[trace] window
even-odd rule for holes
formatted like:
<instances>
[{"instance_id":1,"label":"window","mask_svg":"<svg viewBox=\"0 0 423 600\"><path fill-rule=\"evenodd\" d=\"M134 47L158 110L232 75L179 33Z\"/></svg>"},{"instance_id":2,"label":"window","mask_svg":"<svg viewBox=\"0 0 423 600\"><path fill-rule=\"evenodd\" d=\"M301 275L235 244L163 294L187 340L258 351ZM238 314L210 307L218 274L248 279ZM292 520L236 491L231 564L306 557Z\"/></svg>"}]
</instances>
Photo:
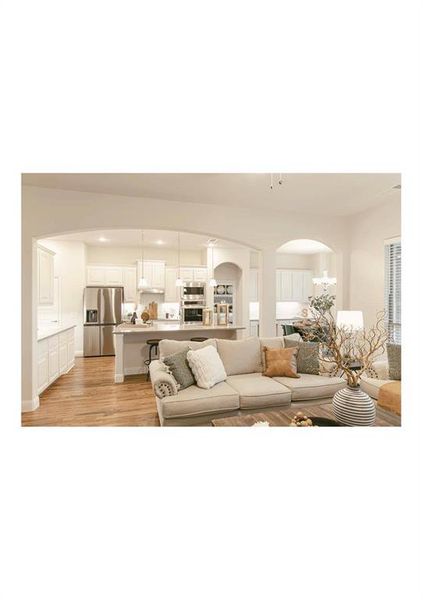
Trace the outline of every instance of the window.
<instances>
[{"instance_id":1,"label":"window","mask_svg":"<svg viewBox=\"0 0 423 600\"><path fill-rule=\"evenodd\" d=\"M385 246L385 300L386 324L389 334L389 340L395 343L401 343L401 240L388 240Z\"/></svg>"}]
</instances>

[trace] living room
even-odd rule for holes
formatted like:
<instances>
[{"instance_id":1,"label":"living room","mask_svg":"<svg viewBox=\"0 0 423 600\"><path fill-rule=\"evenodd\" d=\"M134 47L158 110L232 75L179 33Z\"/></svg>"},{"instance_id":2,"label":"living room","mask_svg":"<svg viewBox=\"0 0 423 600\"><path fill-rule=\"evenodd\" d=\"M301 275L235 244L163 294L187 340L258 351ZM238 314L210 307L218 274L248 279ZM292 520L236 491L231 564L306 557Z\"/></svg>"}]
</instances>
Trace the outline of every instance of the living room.
<instances>
[{"instance_id":1,"label":"living room","mask_svg":"<svg viewBox=\"0 0 423 600\"><path fill-rule=\"evenodd\" d=\"M31 174L23 176L23 282L39 282L23 288L25 351L23 355L23 425L234 425L269 424L268 413L283 412L282 424L294 424L298 412L316 423L400 425L400 370L388 366L387 343L400 361L401 324L401 179L399 174L265 174ZM100 352L85 353L82 336L95 329L84 326L83 289L108 289L113 282L125 292L127 318L110 327L114 348L103 357ZM216 353L223 361L223 379L200 389L189 365L186 372L191 385L184 388L163 360L167 358L163 349L168 339L175 340L170 355L212 342ZM281 379L265 377L263 347L276 343L279 350L289 343L314 345L319 357L311 372L276 373ZM345 355L348 341L349 363L334 364L334 350L322 339L311 341L299 325L316 321L317 298L332 297L329 313L334 320L336 338L344 329L350 336L341 349ZM354 365L367 418L333 419L332 397L347 386L349 364ZM200 322L180 321L178 277L184 287L194 275L181 277L192 264L191 270L202 283ZM173 276L171 288L163 290L139 285L149 260L164 259L166 283ZM40 307L40 248L43 260L52 261L46 281L57 280L64 290L55 301L53 292L45 292ZM377 347L363 347L363 334L367 345L383 310L382 323L386 335ZM243 352L241 340L254 339L244 359L248 367L230 364L230 357ZM40 315L50 315L56 326L40 331ZM103 405L97 398L99 388L109 382ZM123 286L124 273L133 274L133 283ZM231 288L230 301L216 293ZM147 314L153 305L159 306L160 315ZM108 267L115 279L101 280ZM329 369L321 353L332 356ZM46 383L40 387L40 373L45 373ZM56 365L64 352L63 369ZM49 380L49 360L54 368ZM132 313L138 322L127 322ZM347 319L359 319L358 327ZM45 350L40 359L40 342Z\"/></svg>"}]
</instances>

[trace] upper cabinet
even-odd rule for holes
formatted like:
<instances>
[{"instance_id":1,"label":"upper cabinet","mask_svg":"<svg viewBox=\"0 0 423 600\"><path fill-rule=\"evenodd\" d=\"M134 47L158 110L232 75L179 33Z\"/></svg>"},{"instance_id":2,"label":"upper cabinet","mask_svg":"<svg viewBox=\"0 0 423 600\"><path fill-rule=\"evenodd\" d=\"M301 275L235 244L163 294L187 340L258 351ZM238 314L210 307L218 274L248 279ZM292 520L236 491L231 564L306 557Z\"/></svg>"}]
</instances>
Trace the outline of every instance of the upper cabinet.
<instances>
[{"instance_id":1,"label":"upper cabinet","mask_svg":"<svg viewBox=\"0 0 423 600\"><path fill-rule=\"evenodd\" d=\"M101 267L87 266L87 286L102 286L106 285L106 268L102 266Z\"/></svg>"},{"instance_id":2,"label":"upper cabinet","mask_svg":"<svg viewBox=\"0 0 423 600\"><path fill-rule=\"evenodd\" d=\"M304 303L308 301L308 297L312 294L312 272L309 270L294 270L278 269L276 272L276 302L297 302Z\"/></svg>"},{"instance_id":3,"label":"upper cabinet","mask_svg":"<svg viewBox=\"0 0 423 600\"><path fill-rule=\"evenodd\" d=\"M54 257L55 253L39 245L37 249L38 269L38 305L50 305L54 304Z\"/></svg>"},{"instance_id":4,"label":"upper cabinet","mask_svg":"<svg viewBox=\"0 0 423 600\"><path fill-rule=\"evenodd\" d=\"M124 302L136 302L137 289L136 285L137 281L136 277L137 275L135 266L126 266L122 267L118 266L105 266L107 265L95 266L91 265L87 267L87 276L86 278L88 286L124 286Z\"/></svg>"},{"instance_id":5,"label":"upper cabinet","mask_svg":"<svg viewBox=\"0 0 423 600\"><path fill-rule=\"evenodd\" d=\"M149 288L164 289L165 285L165 261L148 260L144 261L144 269L142 269L142 261L137 261L137 266L138 278L142 278L142 273L147 282Z\"/></svg>"},{"instance_id":6,"label":"upper cabinet","mask_svg":"<svg viewBox=\"0 0 423 600\"><path fill-rule=\"evenodd\" d=\"M193 281L200 282L205 282L207 279L207 267L180 267L180 275L181 279L185 282L189 282Z\"/></svg>"},{"instance_id":7,"label":"upper cabinet","mask_svg":"<svg viewBox=\"0 0 423 600\"><path fill-rule=\"evenodd\" d=\"M259 274L258 269L250 269L249 276L249 302L259 302Z\"/></svg>"},{"instance_id":8,"label":"upper cabinet","mask_svg":"<svg viewBox=\"0 0 423 600\"><path fill-rule=\"evenodd\" d=\"M165 276L165 294L164 301L169 303L172 302L180 302L180 292L181 288L176 287L176 282L178 275L178 267L166 267Z\"/></svg>"},{"instance_id":9,"label":"upper cabinet","mask_svg":"<svg viewBox=\"0 0 423 600\"><path fill-rule=\"evenodd\" d=\"M124 289L124 302L137 302L137 286L136 271L136 267L122 267L122 277Z\"/></svg>"},{"instance_id":10,"label":"upper cabinet","mask_svg":"<svg viewBox=\"0 0 423 600\"><path fill-rule=\"evenodd\" d=\"M105 272L105 284L108 286L123 286L123 275L121 267L106 267Z\"/></svg>"}]
</instances>

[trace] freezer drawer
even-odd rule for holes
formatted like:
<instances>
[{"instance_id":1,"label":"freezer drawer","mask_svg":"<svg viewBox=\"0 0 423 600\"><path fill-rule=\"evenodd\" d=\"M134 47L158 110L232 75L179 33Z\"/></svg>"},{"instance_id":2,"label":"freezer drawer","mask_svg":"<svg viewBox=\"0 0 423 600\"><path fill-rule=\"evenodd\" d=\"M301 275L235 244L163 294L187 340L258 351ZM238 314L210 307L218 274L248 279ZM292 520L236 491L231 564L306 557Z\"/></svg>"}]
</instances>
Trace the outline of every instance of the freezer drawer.
<instances>
[{"instance_id":1,"label":"freezer drawer","mask_svg":"<svg viewBox=\"0 0 423 600\"><path fill-rule=\"evenodd\" d=\"M100 339L100 354L102 355L111 356L115 355L115 337L113 333L115 325L108 325L104 326L101 326Z\"/></svg>"},{"instance_id":2,"label":"freezer drawer","mask_svg":"<svg viewBox=\"0 0 423 600\"><path fill-rule=\"evenodd\" d=\"M100 326L92 325L84 325L84 356L100 356Z\"/></svg>"}]
</instances>

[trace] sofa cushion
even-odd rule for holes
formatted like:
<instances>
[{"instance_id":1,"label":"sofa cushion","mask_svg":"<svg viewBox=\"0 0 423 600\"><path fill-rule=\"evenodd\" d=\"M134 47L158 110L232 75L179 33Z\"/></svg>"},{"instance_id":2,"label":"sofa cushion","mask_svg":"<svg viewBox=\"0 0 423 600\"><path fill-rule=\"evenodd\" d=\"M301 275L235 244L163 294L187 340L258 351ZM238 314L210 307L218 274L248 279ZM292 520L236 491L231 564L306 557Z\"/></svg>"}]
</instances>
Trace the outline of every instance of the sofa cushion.
<instances>
[{"instance_id":1,"label":"sofa cushion","mask_svg":"<svg viewBox=\"0 0 423 600\"><path fill-rule=\"evenodd\" d=\"M234 389L225 382L221 382L210 389L203 389L194 385L181 391L176 395L156 399L160 406L160 412L163 418L172 418L197 415L202 414L210 414L239 409L239 395Z\"/></svg>"},{"instance_id":2,"label":"sofa cushion","mask_svg":"<svg viewBox=\"0 0 423 600\"><path fill-rule=\"evenodd\" d=\"M241 340L231 340L217 339L217 349L225 368L227 375L248 374L248 373L261 372L262 368L260 350L260 343L258 337L252 337Z\"/></svg>"},{"instance_id":3,"label":"sofa cushion","mask_svg":"<svg viewBox=\"0 0 423 600\"><path fill-rule=\"evenodd\" d=\"M297 369L298 373L319 375L320 371L319 350L319 344L315 342L308 342L298 341L286 338L284 341L286 348L296 347L298 348L297 361Z\"/></svg>"},{"instance_id":4,"label":"sofa cushion","mask_svg":"<svg viewBox=\"0 0 423 600\"><path fill-rule=\"evenodd\" d=\"M187 350L176 353L163 358L163 362L170 370L178 385L180 390L182 390L190 386L195 384L195 380L187 359Z\"/></svg>"},{"instance_id":5,"label":"sofa cushion","mask_svg":"<svg viewBox=\"0 0 423 600\"><path fill-rule=\"evenodd\" d=\"M265 361L265 369L262 374L269 377L281 376L297 378L301 377L297 374L297 361L296 357L298 352L298 348L269 349L271 348L264 347Z\"/></svg>"},{"instance_id":6,"label":"sofa cushion","mask_svg":"<svg viewBox=\"0 0 423 600\"><path fill-rule=\"evenodd\" d=\"M387 343L387 353L389 369L389 378L392 380L401 380L401 344Z\"/></svg>"},{"instance_id":7,"label":"sofa cushion","mask_svg":"<svg viewBox=\"0 0 423 600\"><path fill-rule=\"evenodd\" d=\"M187 359L195 379L197 386L208 390L218 383L224 381L227 377L222 361L216 349L210 345L196 350L189 350L187 354Z\"/></svg>"},{"instance_id":8,"label":"sofa cushion","mask_svg":"<svg viewBox=\"0 0 423 600\"><path fill-rule=\"evenodd\" d=\"M361 376L360 385L361 389L371 397L374 399L378 400L380 388L391 380L387 379L379 379L373 378L363 375Z\"/></svg>"},{"instance_id":9,"label":"sofa cushion","mask_svg":"<svg viewBox=\"0 0 423 600\"><path fill-rule=\"evenodd\" d=\"M210 345L217 348L216 341L213 337L202 342L194 342L187 340L176 340L166 339L160 340L159 345L159 355L160 359L183 351L194 350Z\"/></svg>"},{"instance_id":10,"label":"sofa cushion","mask_svg":"<svg viewBox=\"0 0 423 600\"><path fill-rule=\"evenodd\" d=\"M291 393L289 389L272 379L264 376L260 373L252 373L243 375L234 375L227 378L226 383L230 385L239 395L240 405L241 409L270 407L279 406L290 404L291 398Z\"/></svg>"},{"instance_id":11,"label":"sofa cushion","mask_svg":"<svg viewBox=\"0 0 423 600\"><path fill-rule=\"evenodd\" d=\"M292 402L298 401L328 398L332 398L337 390L345 388L347 384L344 379L337 377L329 377L317 375L305 374L301 374L300 378L296 379L287 377L275 377L275 380L290 389L292 393Z\"/></svg>"}]
</instances>

